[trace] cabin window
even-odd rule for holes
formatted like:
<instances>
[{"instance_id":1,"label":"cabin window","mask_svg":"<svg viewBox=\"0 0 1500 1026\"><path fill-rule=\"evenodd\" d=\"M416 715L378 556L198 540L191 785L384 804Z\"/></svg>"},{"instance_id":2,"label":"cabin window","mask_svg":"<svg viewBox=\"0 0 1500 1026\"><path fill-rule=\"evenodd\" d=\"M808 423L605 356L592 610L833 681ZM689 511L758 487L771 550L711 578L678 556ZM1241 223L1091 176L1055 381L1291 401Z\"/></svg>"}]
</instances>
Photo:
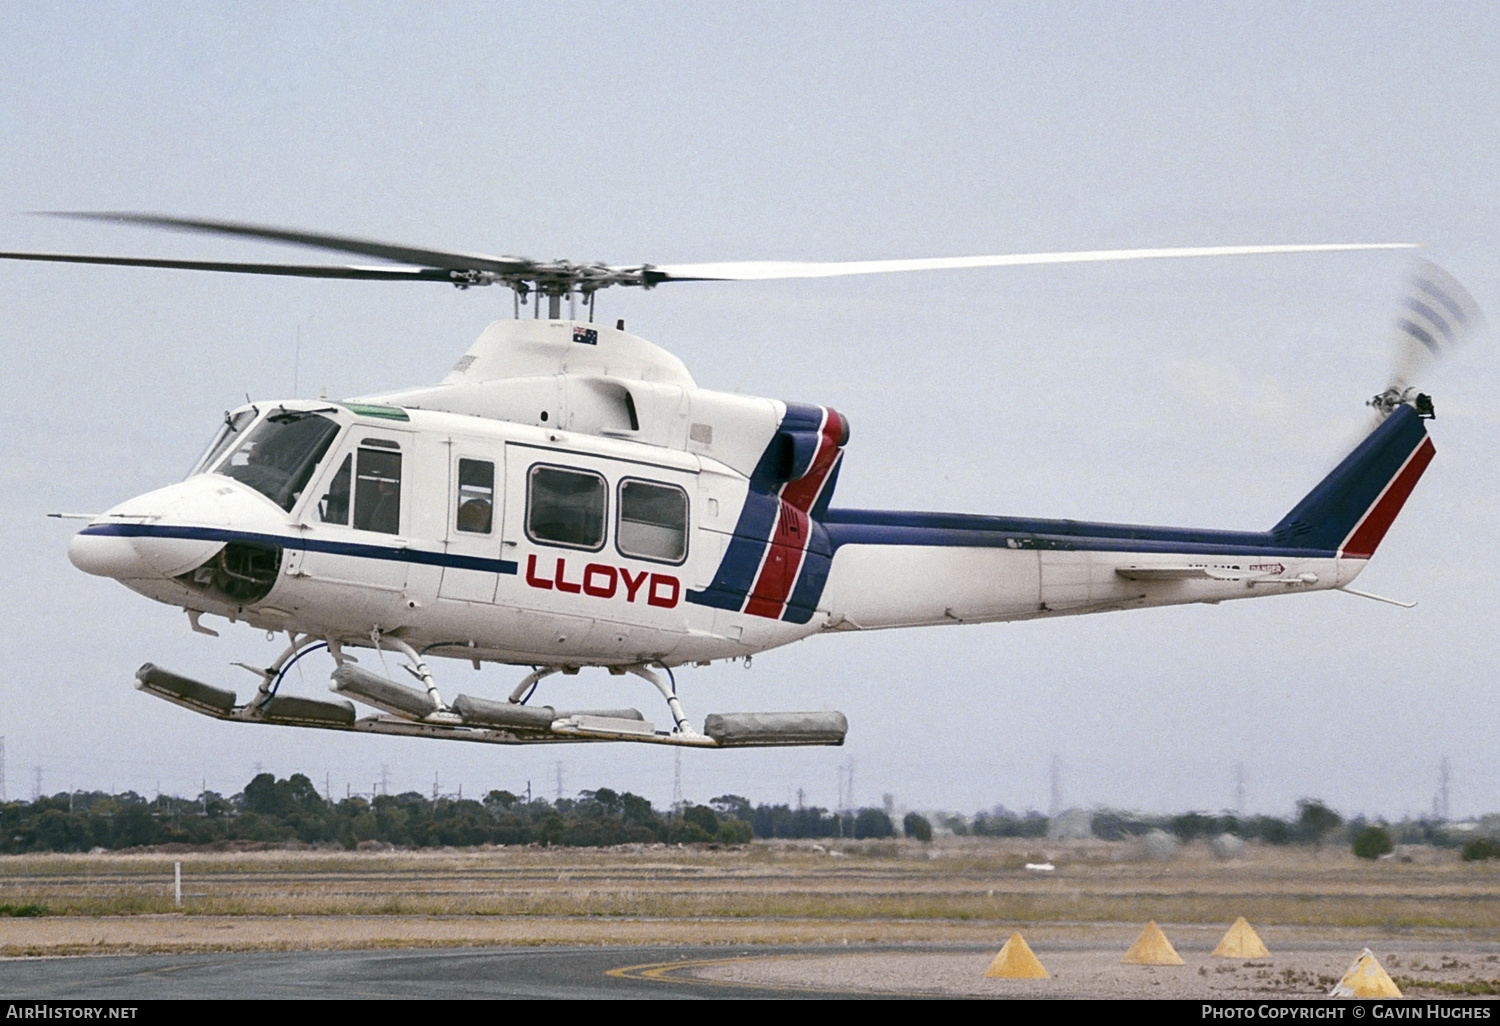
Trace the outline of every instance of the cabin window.
<instances>
[{"instance_id":1,"label":"cabin window","mask_svg":"<svg viewBox=\"0 0 1500 1026\"><path fill-rule=\"evenodd\" d=\"M494 463L487 461L460 459L458 463L458 487L456 517L456 527L459 532L487 534L492 531L494 488Z\"/></svg>"},{"instance_id":2,"label":"cabin window","mask_svg":"<svg viewBox=\"0 0 1500 1026\"><path fill-rule=\"evenodd\" d=\"M399 534L401 475L401 452L360 448L357 454L353 525L356 529L389 534Z\"/></svg>"},{"instance_id":3,"label":"cabin window","mask_svg":"<svg viewBox=\"0 0 1500 1026\"><path fill-rule=\"evenodd\" d=\"M596 551L604 546L606 485L603 476L589 472L539 465L532 467L529 474L526 525L527 536L537 542Z\"/></svg>"},{"instance_id":4,"label":"cabin window","mask_svg":"<svg viewBox=\"0 0 1500 1026\"><path fill-rule=\"evenodd\" d=\"M349 510L351 491L352 463L352 455L346 455L328 490L318 503L318 511L321 522L348 526L349 521Z\"/></svg>"},{"instance_id":5,"label":"cabin window","mask_svg":"<svg viewBox=\"0 0 1500 1026\"><path fill-rule=\"evenodd\" d=\"M619 484L618 520L615 545L624 556L680 564L685 558L687 550L688 498L684 490L676 486L627 478Z\"/></svg>"},{"instance_id":6,"label":"cabin window","mask_svg":"<svg viewBox=\"0 0 1500 1026\"><path fill-rule=\"evenodd\" d=\"M318 414L278 409L261 421L218 469L218 473L243 483L259 492L287 511L291 510L340 429L338 423Z\"/></svg>"}]
</instances>

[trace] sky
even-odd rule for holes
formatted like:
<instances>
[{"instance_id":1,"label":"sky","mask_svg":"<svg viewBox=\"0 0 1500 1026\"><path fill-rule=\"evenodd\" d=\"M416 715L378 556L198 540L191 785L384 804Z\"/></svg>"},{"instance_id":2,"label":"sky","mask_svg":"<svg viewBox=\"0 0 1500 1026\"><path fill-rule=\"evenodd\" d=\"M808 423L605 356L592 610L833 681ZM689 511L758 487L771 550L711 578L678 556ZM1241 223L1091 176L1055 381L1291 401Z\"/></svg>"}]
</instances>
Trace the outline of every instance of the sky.
<instances>
[{"instance_id":1,"label":"sky","mask_svg":"<svg viewBox=\"0 0 1500 1026\"><path fill-rule=\"evenodd\" d=\"M54 3L5 5L0 29L0 249L215 259L309 259L302 250L27 216L30 211L124 210L238 220L444 248L612 263L869 259L1110 248L1321 242L1416 242L1500 316L1500 8L1486 3L430 3ZM1432 376L1437 457L1357 587L1419 604L1409 611L1336 593L996 625L837 635L677 675L688 713L835 707L851 721L844 748L682 753L642 746L511 748L218 723L135 692L132 673L145 660L242 692L253 680L231 663L268 661L278 646L244 625L204 638L175 610L73 569L65 551L76 522L45 519L48 511L97 512L185 475L227 409L253 398L365 395L435 382L512 298L491 290L12 263L0 268L0 522L7 548L0 616L11 657L0 693L6 796L84 789L237 793L256 772L305 773L323 790L565 794L606 786L667 802L736 793L755 801L973 811L1051 807L1054 769L1064 805L1286 814L1312 796L1351 816L1430 813L1446 756L1453 816L1500 811L1495 584L1500 418L1484 403L1500 390L1493 336L1475 343ZM837 407L853 426L834 504L1261 530L1278 521L1356 439L1389 364L1388 335L1411 255L1376 252L966 271L826 280L680 285L602 293L598 312L680 356L703 387ZM558 704L633 704L662 722L655 693L598 672L558 684ZM439 663L439 684L498 697L511 691L519 670ZM323 695L322 667L293 682L299 694Z\"/></svg>"}]
</instances>

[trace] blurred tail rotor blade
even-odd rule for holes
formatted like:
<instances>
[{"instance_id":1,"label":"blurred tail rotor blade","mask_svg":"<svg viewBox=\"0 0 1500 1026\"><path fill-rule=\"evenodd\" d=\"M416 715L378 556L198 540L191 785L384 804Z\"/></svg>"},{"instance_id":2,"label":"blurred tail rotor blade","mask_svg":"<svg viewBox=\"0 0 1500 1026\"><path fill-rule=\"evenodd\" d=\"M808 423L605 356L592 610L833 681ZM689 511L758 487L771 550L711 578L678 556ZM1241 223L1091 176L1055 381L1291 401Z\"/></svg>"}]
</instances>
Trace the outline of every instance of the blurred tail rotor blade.
<instances>
[{"instance_id":1,"label":"blurred tail rotor blade","mask_svg":"<svg viewBox=\"0 0 1500 1026\"><path fill-rule=\"evenodd\" d=\"M1394 359L1388 388L1399 394L1422 382L1422 376L1450 350L1483 331L1485 326L1483 314L1467 290L1449 274L1430 262L1420 261L1413 273L1404 302L1394 324Z\"/></svg>"}]
</instances>

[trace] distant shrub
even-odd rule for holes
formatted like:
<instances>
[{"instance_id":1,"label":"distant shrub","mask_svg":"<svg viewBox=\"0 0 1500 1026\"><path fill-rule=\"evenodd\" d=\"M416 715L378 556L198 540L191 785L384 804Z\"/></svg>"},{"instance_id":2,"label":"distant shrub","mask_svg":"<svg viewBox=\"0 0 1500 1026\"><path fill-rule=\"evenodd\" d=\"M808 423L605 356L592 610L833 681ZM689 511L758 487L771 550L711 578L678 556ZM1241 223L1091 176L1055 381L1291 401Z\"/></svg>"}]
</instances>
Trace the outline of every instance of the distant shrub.
<instances>
[{"instance_id":1,"label":"distant shrub","mask_svg":"<svg viewBox=\"0 0 1500 1026\"><path fill-rule=\"evenodd\" d=\"M1217 822L1213 818L1197 812L1189 812L1172 818L1170 832L1185 844L1199 837L1211 836L1216 832Z\"/></svg>"},{"instance_id":2,"label":"distant shrub","mask_svg":"<svg viewBox=\"0 0 1500 1026\"><path fill-rule=\"evenodd\" d=\"M1344 820L1319 799L1302 799L1297 802L1298 816L1295 828L1295 839L1302 843L1321 844L1325 836L1338 828Z\"/></svg>"},{"instance_id":3,"label":"distant shrub","mask_svg":"<svg viewBox=\"0 0 1500 1026\"><path fill-rule=\"evenodd\" d=\"M926 843L932 840L932 830L931 825L927 819L918 813L909 811L903 819L903 832L905 836Z\"/></svg>"},{"instance_id":4,"label":"distant shrub","mask_svg":"<svg viewBox=\"0 0 1500 1026\"><path fill-rule=\"evenodd\" d=\"M1292 842L1292 827L1284 820L1269 816L1261 816L1255 818L1251 823L1252 836L1257 837L1266 843L1274 845L1286 845Z\"/></svg>"},{"instance_id":5,"label":"distant shrub","mask_svg":"<svg viewBox=\"0 0 1500 1026\"><path fill-rule=\"evenodd\" d=\"M713 809L702 805L693 805L683 810L676 830L669 832L669 840L680 843L693 843L710 842L716 840L720 827L719 820Z\"/></svg>"},{"instance_id":6,"label":"distant shrub","mask_svg":"<svg viewBox=\"0 0 1500 1026\"><path fill-rule=\"evenodd\" d=\"M888 816L880 809L866 808L860 810L855 819L854 826L854 836L859 839L891 837L895 835L895 829Z\"/></svg>"},{"instance_id":7,"label":"distant shrub","mask_svg":"<svg viewBox=\"0 0 1500 1026\"><path fill-rule=\"evenodd\" d=\"M1500 845L1487 838L1474 838L1464 844L1461 851L1461 857L1463 861L1477 861L1500 857Z\"/></svg>"},{"instance_id":8,"label":"distant shrub","mask_svg":"<svg viewBox=\"0 0 1500 1026\"><path fill-rule=\"evenodd\" d=\"M1393 851L1394 846L1390 834L1384 827L1372 825L1365 828L1356 835L1352 844L1353 853L1362 859L1374 860Z\"/></svg>"},{"instance_id":9,"label":"distant shrub","mask_svg":"<svg viewBox=\"0 0 1500 1026\"><path fill-rule=\"evenodd\" d=\"M19 917L38 917L47 915L46 907L40 904L32 903L18 904L6 903L0 905L0 916Z\"/></svg>"},{"instance_id":10,"label":"distant shrub","mask_svg":"<svg viewBox=\"0 0 1500 1026\"><path fill-rule=\"evenodd\" d=\"M1034 809L1023 816L1012 812L1002 806L989 813L979 813L974 816L971 832L977 836L1037 838L1047 836L1048 818Z\"/></svg>"},{"instance_id":11,"label":"distant shrub","mask_svg":"<svg viewBox=\"0 0 1500 1026\"><path fill-rule=\"evenodd\" d=\"M716 838L719 843L728 845L747 844L754 840L754 831L752 825L745 820L732 819L721 822Z\"/></svg>"}]
</instances>

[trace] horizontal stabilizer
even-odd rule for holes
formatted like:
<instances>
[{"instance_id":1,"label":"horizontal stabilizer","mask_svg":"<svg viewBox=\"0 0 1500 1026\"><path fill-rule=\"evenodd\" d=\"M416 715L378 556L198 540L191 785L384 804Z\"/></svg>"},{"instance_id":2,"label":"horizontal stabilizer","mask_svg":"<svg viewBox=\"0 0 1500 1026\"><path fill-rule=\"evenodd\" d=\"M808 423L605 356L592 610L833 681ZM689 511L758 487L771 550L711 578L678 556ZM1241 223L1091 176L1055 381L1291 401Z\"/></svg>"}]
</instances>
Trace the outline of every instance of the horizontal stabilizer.
<instances>
[{"instance_id":1,"label":"horizontal stabilizer","mask_svg":"<svg viewBox=\"0 0 1500 1026\"><path fill-rule=\"evenodd\" d=\"M1264 570L1183 565L1143 566L1128 565L1115 568L1115 573L1124 579L1142 581L1181 580L1197 579L1201 580L1232 581L1253 579L1270 575Z\"/></svg>"}]
</instances>

